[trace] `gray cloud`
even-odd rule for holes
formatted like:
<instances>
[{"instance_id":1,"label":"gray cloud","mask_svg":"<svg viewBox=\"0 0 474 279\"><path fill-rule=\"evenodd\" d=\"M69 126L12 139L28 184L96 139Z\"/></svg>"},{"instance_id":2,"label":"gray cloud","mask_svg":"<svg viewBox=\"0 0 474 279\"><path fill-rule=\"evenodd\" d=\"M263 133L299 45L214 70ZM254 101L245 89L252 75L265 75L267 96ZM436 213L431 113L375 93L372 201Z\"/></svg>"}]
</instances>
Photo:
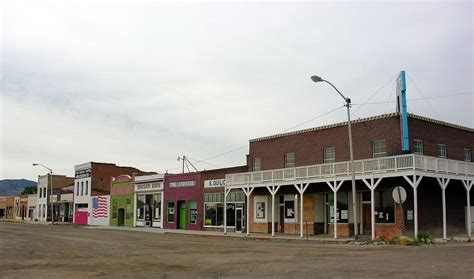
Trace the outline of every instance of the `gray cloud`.
<instances>
[{"instance_id":1,"label":"gray cloud","mask_svg":"<svg viewBox=\"0 0 474 279\"><path fill-rule=\"evenodd\" d=\"M246 144L248 139L279 132L343 104L329 86L311 83L309 76L319 74L330 80L357 104L361 104L402 69L406 70L409 77L408 90L409 98L473 91L473 5L469 1L452 3L409 2L405 3L293 3L173 4L157 3L99 4L63 3L40 4L8 3L3 5L1 71L1 178L24 177L34 179L41 170L30 167L31 161L40 161L65 174L72 175L74 164L95 160L136 166L146 170L164 170L177 167L176 156L184 154L199 160ZM427 101L409 102L409 111L470 127L474 125L473 109L474 103L473 95L464 95ZM246 148L209 161L214 165L227 166L245 163ZM364 105L352 116L363 117L394 110L395 104ZM344 110L337 111L300 127L304 128L345 120ZM370 101L391 101L392 81ZM210 164L200 164L199 168L211 168Z\"/></svg>"}]
</instances>

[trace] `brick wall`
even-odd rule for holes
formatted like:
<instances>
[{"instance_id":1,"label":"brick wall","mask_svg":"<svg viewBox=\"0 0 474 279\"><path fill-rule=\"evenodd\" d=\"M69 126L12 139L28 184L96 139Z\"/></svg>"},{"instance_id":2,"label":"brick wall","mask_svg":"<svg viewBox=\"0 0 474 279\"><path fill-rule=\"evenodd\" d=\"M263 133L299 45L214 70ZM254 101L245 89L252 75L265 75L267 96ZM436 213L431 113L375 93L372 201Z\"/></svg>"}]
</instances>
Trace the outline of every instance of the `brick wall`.
<instances>
[{"instance_id":1,"label":"brick wall","mask_svg":"<svg viewBox=\"0 0 474 279\"><path fill-rule=\"evenodd\" d=\"M110 186L111 178L121 175L127 175L132 176L133 174L138 175L147 175L156 174L156 172L148 172L142 171L136 168L131 167L127 167L117 166L114 164L102 163L98 163L92 162L92 180L91 182L92 186L91 193L93 196L100 195L106 195L110 194Z\"/></svg>"},{"instance_id":2,"label":"brick wall","mask_svg":"<svg viewBox=\"0 0 474 279\"><path fill-rule=\"evenodd\" d=\"M303 132L275 138L253 141L250 142L249 154L248 158L249 172L252 168L252 162L254 157L261 157L261 164L262 170L284 168L284 153L295 152L295 166L301 166L319 164L324 163L324 148L329 147L335 147L335 153L336 161L348 161L350 158L349 153L348 132L347 125L332 125L336 127L332 127L307 132ZM354 159L373 158L372 142L379 140L386 140L387 148L387 153L391 154L400 152L401 146L399 117L395 114L385 117L357 123L353 123L352 128L354 151Z\"/></svg>"},{"instance_id":3,"label":"brick wall","mask_svg":"<svg viewBox=\"0 0 474 279\"><path fill-rule=\"evenodd\" d=\"M409 130L410 148L413 149L415 139L422 140L424 144L424 155L436 157L439 157L438 149L440 144L447 144L447 158L455 160L464 160L464 148L469 148L474 157L474 132L470 132L466 130L447 126L446 125L438 124L411 117L409 117L408 122Z\"/></svg>"}]
</instances>

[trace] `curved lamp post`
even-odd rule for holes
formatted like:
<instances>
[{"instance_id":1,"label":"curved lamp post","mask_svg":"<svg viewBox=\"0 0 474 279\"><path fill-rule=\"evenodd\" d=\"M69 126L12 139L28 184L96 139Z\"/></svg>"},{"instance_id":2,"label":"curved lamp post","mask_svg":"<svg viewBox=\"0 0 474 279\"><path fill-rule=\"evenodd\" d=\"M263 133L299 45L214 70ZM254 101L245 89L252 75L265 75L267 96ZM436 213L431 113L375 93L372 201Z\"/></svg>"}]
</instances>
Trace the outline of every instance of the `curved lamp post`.
<instances>
[{"instance_id":1,"label":"curved lamp post","mask_svg":"<svg viewBox=\"0 0 474 279\"><path fill-rule=\"evenodd\" d=\"M42 164L36 163L31 164L34 166L41 166L48 170L50 175L50 181L51 195L50 193L51 201L51 223L53 226L54 222L54 204L52 196L53 196L53 170L50 168Z\"/></svg>"},{"instance_id":2,"label":"curved lamp post","mask_svg":"<svg viewBox=\"0 0 474 279\"><path fill-rule=\"evenodd\" d=\"M354 234L357 239L358 234L357 219L356 193L355 176L354 162L353 151L352 139L351 124L350 115L351 99L345 96L330 82L318 76L311 76L311 80L316 83L321 82L325 82L332 86L340 96L344 99L347 110L348 124L349 143L350 155L351 170L352 190L352 202L353 208L354 230ZM337 216L334 217L337 218Z\"/></svg>"}]
</instances>

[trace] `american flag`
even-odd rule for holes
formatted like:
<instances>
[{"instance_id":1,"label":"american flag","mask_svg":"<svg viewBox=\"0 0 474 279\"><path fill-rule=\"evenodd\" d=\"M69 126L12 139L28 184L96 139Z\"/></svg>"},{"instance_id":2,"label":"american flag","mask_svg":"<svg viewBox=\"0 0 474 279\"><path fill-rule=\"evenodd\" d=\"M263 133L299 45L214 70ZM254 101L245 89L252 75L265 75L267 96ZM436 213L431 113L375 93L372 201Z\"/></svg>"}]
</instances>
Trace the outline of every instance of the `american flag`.
<instances>
[{"instance_id":1,"label":"american flag","mask_svg":"<svg viewBox=\"0 0 474 279\"><path fill-rule=\"evenodd\" d=\"M106 218L108 217L107 206L107 197L105 196L97 196L99 197L94 197L92 198L93 210L92 212L93 218Z\"/></svg>"}]
</instances>

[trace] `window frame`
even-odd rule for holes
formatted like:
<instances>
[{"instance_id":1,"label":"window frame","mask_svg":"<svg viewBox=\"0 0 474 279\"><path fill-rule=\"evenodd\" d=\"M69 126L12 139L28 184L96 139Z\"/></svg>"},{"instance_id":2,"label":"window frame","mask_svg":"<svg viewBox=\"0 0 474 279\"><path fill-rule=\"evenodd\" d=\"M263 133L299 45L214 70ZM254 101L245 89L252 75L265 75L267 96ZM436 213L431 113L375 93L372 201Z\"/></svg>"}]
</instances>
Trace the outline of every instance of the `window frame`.
<instances>
[{"instance_id":1,"label":"window frame","mask_svg":"<svg viewBox=\"0 0 474 279\"><path fill-rule=\"evenodd\" d=\"M324 148L323 149L323 160L324 164L328 164L333 163L336 161L335 152L335 147L326 147ZM328 155L332 155L332 158L328 156Z\"/></svg>"},{"instance_id":2,"label":"window frame","mask_svg":"<svg viewBox=\"0 0 474 279\"><path fill-rule=\"evenodd\" d=\"M463 154L463 158L465 162L472 162L472 154L471 149L467 148L462 149L464 150ZM468 156L468 157L466 156L467 154Z\"/></svg>"},{"instance_id":3,"label":"window frame","mask_svg":"<svg viewBox=\"0 0 474 279\"><path fill-rule=\"evenodd\" d=\"M260 171L261 171L261 157L254 157L253 159L252 170L253 172ZM258 169L257 166L257 161L258 163Z\"/></svg>"},{"instance_id":4,"label":"window frame","mask_svg":"<svg viewBox=\"0 0 474 279\"><path fill-rule=\"evenodd\" d=\"M175 214L174 205L174 201L167 201L166 219L166 222L170 224L176 223L175 222ZM171 222L169 216L173 216L173 217ZM171 208L173 212L171 213L170 214L170 210ZM171 204L172 206L169 205Z\"/></svg>"},{"instance_id":5,"label":"window frame","mask_svg":"<svg viewBox=\"0 0 474 279\"><path fill-rule=\"evenodd\" d=\"M438 157L440 158L447 159L447 145L445 144L438 144Z\"/></svg>"},{"instance_id":6,"label":"window frame","mask_svg":"<svg viewBox=\"0 0 474 279\"><path fill-rule=\"evenodd\" d=\"M387 152L386 150L387 146L385 138L384 140L380 140L372 141L372 148L373 158L387 157ZM383 143L383 145L379 146L376 145L380 144ZM376 149L379 149L378 152L376 152ZM383 150L383 151L380 150L384 149Z\"/></svg>"},{"instance_id":7,"label":"window frame","mask_svg":"<svg viewBox=\"0 0 474 279\"><path fill-rule=\"evenodd\" d=\"M294 168L295 166L295 156L294 152L284 153L284 168Z\"/></svg>"},{"instance_id":8,"label":"window frame","mask_svg":"<svg viewBox=\"0 0 474 279\"><path fill-rule=\"evenodd\" d=\"M187 207L188 214L187 223L190 224L197 224L198 214L197 201L193 200L189 200L187 203L188 209ZM196 212L194 221L191 217L193 215L191 214L191 210L195 210ZM193 209L191 205L194 205L194 207Z\"/></svg>"},{"instance_id":9,"label":"window frame","mask_svg":"<svg viewBox=\"0 0 474 279\"><path fill-rule=\"evenodd\" d=\"M414 138L413 152L414 154L423 155L424 155L424 144L423 140L415 139ZM421 144L421 146L417 145L420 144ZM419 148L420 150L418 150ZM421 150L421 152L419 151Z\"/></svg>"}]
</instances>

